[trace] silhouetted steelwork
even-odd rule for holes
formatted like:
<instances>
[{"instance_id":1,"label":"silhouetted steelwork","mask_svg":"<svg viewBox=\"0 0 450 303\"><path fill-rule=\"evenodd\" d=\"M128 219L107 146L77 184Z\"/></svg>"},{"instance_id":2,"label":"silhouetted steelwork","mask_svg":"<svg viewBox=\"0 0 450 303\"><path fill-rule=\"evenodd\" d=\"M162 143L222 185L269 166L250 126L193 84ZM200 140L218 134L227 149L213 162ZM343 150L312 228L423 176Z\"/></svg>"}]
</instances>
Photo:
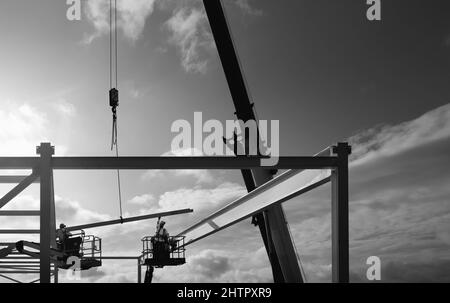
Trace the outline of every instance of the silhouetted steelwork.
<instances>
[{"instance_id":1,"label":"silhouetted steelwork","mask_svg":"<svg viewBox=\"0 0 450 303\"><path fill-rule=\"evenodd\" d=\"M42 143L38 150L40 158L28 157L0 157L0 169L33 169L33 174L17 180L23 182L27 179L26 184L32 185L31 179L39 179L41 192L40 207L40 230L0 230L0 233L33 233L40 232L41 239L40 248L40 283L50 283L50 276L54 275L57 282L57 269L52 269L50 257L50 250L54 248L55 230L53 175L53 169L127 169L238 169L267 168L261 167L259 159L255 158L237 157L124 157L117 158L101 157L53 157L54 149L49 143ZM348 159L351 149L346 143L340 143L332 149L334 154L327 157L322 156L312 157L280 157L280 162L273 168L330 169L334 170L331 177L333 192L332 190L333 212L332 220L333 282L348 282L348 183ZM16 211L10 215L37 215L36 211L31 212L23 211ZM13 260L30 259L29 257L13 256ZM327 183L330 179L326 178L317 184ZM4 260L11 260L11 257L5 257ZM4 210L2 215L9 215ZM157 161L161 159L161 164ZM24 183L19 188L23 187Z\"/></svg>"}]
</instances>

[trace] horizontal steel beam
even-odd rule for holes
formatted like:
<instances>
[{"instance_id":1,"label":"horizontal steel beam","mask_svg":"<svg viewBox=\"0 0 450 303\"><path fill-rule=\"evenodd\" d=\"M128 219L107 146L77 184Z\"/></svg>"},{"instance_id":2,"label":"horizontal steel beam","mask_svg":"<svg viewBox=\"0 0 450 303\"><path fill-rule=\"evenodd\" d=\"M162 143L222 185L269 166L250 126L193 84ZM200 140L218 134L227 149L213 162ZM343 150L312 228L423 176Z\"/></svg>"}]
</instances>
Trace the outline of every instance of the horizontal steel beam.
<instances>
[{"instance_id":1,"label":"horizontal steel beam","mask_svg":"<svg viewBox=\"0 0 450 303\"><path fill-rule=\"evenodd\" d=\"M0 229L0 234L39 234L40 232L39 230L35 229L26 230L22 230L16 229L17 230L9 229L2 229L1 231Z\"/></svg>"},{"instance_id":2,"label":"horizontal steel beam","mask_svg":"<svg viewBox=\"0 0 450 303\"><path fill-rule=\"evenodd\" d=\"M7 175L2 175L4 176L0 176L0 184L13 184L22 182L24 179L28 177L28 176ZM39 178L38 178L34 180L33 183L39 183Z\"/></svg>"},{"instance_id":3,"label":"horizontal steel beam","mask_svg":"<svg viewBox=\"0 0 450 303\"><path fill-rule=\"evenodd\" d=\"M39 272L39 270L2 270L1 269L0 274L38 274Z\"/></svg>"},{"instance_id":4,"label":"horizontal steel beam","mask_svg":"<svg viewBox=\"0 0 450 303\"><path fill-rule=\"evenodd\" d=\"M194 211L191 209L180 209L182 210L177 210L173 211L163 212L152 214L146 215L127 218L123 218L123 220L118 219L114 220L107 221L94 223L75 226L67 227L67 230L71 231L99 227L112 225L125 223L137 221L150 219L154 218L170 216L188 213L190 213Z\"/></svg>"},{"instance_id":5,"label":"horizontal steel beam","mask_svg":"<svg viewBox=\"0 0 450 303\"><path fill-rule=\"evenodd\" d=\"M118 157L54 157L52 160L52 165L54 169L93 169L97 170L110 169L124 169L128 170L143 169L241 169L247 169L261 167L261 159L254 157ZM337 157L279 157L277 165L268 168L285 169L315 169L332 168L337 165Z\"/></svg>"},{"instance_id":6,"label":"horizontal steel beam","mask_svg":"<svg viewBox=\"0 0 450 303\"><path fill-rule=\"evenodd\" d=\"M13 262L15 260L39 260L39 259L34 257L28 256L8 256L4 257L0 257L0 260L11 260Z\"/></svg>"},{"instance_id":7,"label":"horizontal steel beam","mask_svg":"<svg viewBox=\"0 0 450 303\"><path fill-rule=\"evenodd\" d=\"M39 264L39 261L0 261L0 264L3 265L7 264L11 265L18 264Z\"/></svg>"},{"instance_id":8,"label":"horizontal steel beam","mask_svg":"<svg viewBox=\"0 0 450 303\"><path fill-rule=\"evenodd\" d=\"M141 256L135 257L129 256L131 257L123 256L116 256L118 257L110 256L103 256L99 257L96 257L96 259L107 260L137 260L141 258Z\"/></svg>"},{"instance_id":9,"label":"horizontal steel beam","mask_svg":"<svg viewBox=\"0 0 450 303\"><path fill-rule=\"evenodd\" d=\"M17 269L26 269L35 270L33 269L39 268L39 264L0 264L0 268Z\"/></svg>"},{"instance_id":10,"label":"horizontal steel beam","mask_svg":"<svg viewBox=\"0 0 450 303\"><path fill-rule=\"evenodd\" d=\"M40 215L40 211L36 210L25 210L21 211L19 210L17 211L9 210L7 211L0 211L0 216L38 216Z\"/></svg>"},{"instance_id":11,"label":"horizontal steel beam","mask_svg":"<svg viewBox=\"0 0 450 303\"><path fill-rule=\"evenodd\" d=\"M129 170L146 169L248 169L261 167L261 158L257 157L248 157L243 156L239 157L52 157L52 169L97 170L106 170L125 169ZM283 169L314 169L333 168L337 166L337 157L279 157L276 165L264 168ZM0 157L0 169L29 169L37 166L39 158L25 157Z\"/></svg>"},{"instance_id":12,"label":"horizontal steel beam","mask_svg":"<svg viewBox=\"0 0 450 303\"><path fill-rule=\"evenodd\" d=\"M32 169L38 167L39 163L39 157L0 157L0 169Z\"/></svg>"}]
</instances>

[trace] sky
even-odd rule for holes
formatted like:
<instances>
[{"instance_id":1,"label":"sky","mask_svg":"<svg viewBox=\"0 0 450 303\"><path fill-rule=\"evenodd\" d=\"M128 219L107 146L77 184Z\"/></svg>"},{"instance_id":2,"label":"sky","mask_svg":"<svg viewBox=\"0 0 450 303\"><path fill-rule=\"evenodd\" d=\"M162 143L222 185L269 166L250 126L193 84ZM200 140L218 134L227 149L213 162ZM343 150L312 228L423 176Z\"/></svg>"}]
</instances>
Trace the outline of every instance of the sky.
<instances>
[{"instance_id":1,"label":"sky","mask_svg":"<svg viewBox=\"0 0 450 303\"><path fill-rule=\"evenodd\" d=\"M382 282L450 281L448 272L450 244L449 138L450 134L450 6L447 0L382 1L382 21L368 22L365 1L301 0L223 0L247 84L259 119L280 120L280 155L311 155L339 141L349 141L353 147L350 165L350 259L351 281L365 282L368 256L379 256L382 263ZM56 155L111 156L111 112L108 104L109 60L108 1L82 0L81 21L68 21L65 1L41 0L5 0L0 2L0 156L33 156L39 142L51 142L56 147ZM179 118L193 122L194 112L202 112L204 119L234 120L234 109L201 0L118 0L119 33L118 37L119 141L121 156L155 156L171 154L171 124ZM169 233L176 234L203 217L246 193L239 171L125 171L121 173L124 216L189 207L195 209L193 214L166 218ZM155 271L154 282L272 282L270 267L258 230L248 220L188 247L186 265ZM329 282L331 278L330 223L330 187L324 187L283 204L307 280L311 282ZM69 225L119 218L116 176L114 172L57 171L55 175L57 221ZM139 255L141 248L140 238L154 232L155 221L151 220L87 231L103 238L103 255ZM83 273L83 282L136 282L136 263L105 261L101 268ZM38 188L32 186L2 209L38 208ZM2 218L0 228L38 228L38 220ZM1 235L0 242L21 240ZM12 186L1 185L0 193L6 193Z\"/></svg>"}]
</instances>

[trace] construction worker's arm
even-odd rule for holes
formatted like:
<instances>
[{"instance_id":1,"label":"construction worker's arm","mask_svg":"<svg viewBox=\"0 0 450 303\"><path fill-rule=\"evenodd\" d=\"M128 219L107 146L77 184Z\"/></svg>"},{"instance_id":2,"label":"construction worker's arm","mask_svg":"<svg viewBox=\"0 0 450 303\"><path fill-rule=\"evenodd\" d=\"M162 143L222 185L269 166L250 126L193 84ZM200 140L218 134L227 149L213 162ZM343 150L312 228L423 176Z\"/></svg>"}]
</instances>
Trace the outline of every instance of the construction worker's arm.
<instances>
[{"instance_id":1,"label":"construction worker's arm","mask_svg":"<svg viewBox=\"0 0 450 303\"><path fill-rule=\"evenodd\" d=\"M156 233L160 232L159 231L161 217L158 217L158 220L156 224Z\"/></svg>"}]
</instances>

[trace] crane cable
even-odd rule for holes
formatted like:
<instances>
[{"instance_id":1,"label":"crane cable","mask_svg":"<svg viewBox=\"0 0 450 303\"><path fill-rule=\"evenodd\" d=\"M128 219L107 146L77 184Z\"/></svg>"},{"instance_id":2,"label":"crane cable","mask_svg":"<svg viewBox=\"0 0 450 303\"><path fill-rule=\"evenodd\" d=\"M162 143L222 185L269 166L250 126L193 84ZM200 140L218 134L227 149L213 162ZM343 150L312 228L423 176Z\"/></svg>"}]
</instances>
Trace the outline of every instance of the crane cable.
<instances>
[{"instance_id":1,"label":"crane cable","mask_svg":"<svg viewBox=\"0 0 450 303\"><path fill-rule=\"evenodd\" d=\"M119 157L118 138L117 105L118 107L118 74L117 55L118 51L117 42L117 0L114 0L114 27L113 24L113 5L113 0L109 0L109 9L110 17L109 21L110 31L110 75L109 73L110 81L110 90L109 94L110 102L110 106L112 107L113 119L112 128L111 151L115 148L116 157ZM117 175L118 193L119 205L120 217L121 223L123 223L122 208L122 201L121 186L120 171L121 170L117 169ZM114 30L114 44L113 41L113 28ZM113 51L114 53L114 61L113 58ZM113 64L114 66L114 73L113 70Z\"/></svg>"}]
</instances>

